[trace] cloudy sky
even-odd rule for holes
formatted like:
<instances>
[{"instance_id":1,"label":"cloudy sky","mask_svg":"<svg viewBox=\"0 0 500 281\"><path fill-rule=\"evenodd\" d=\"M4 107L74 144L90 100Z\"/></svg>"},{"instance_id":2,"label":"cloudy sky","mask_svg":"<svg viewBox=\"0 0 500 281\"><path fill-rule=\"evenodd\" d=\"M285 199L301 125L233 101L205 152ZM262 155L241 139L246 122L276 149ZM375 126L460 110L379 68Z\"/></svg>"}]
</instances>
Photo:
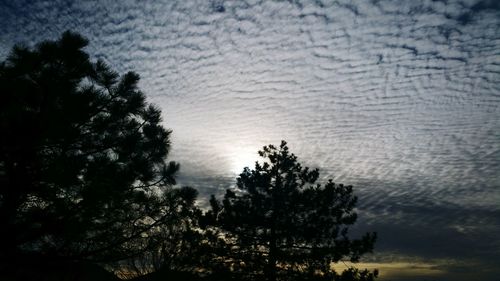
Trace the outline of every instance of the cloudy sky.
<instances>
[{"instance_id":1,"label":"cloudy sky","mask_svg":"<svg viewBox=\"0 0 500 281\"><path fill-rule=\"evenodd\" d=\"M162 107L166 126L173 130L173 150L170 158L182 164L179 182L199 188L202 200L209 194L220 194L235 183L235 178L244 166L251 166L261 146L286 139L291 149L305 165L320 168L323 178L354 185L359 201L360 221L354 232L373 230L380 234L375 254L366 258L364 266L380 268L383 280L498 280L500 255L500 1L415 0L411 1L362 0L358 1L311 0L297 1L208 1L46 1L0 0L0 59L4 59L15 42L30 45L45 39L57 39L65 29L79 32L91 41L87 50L94 59L101 58L121 73L131 70L138 72L142 78L140 85L151 101Z\"/></svg>"}]
</instances>

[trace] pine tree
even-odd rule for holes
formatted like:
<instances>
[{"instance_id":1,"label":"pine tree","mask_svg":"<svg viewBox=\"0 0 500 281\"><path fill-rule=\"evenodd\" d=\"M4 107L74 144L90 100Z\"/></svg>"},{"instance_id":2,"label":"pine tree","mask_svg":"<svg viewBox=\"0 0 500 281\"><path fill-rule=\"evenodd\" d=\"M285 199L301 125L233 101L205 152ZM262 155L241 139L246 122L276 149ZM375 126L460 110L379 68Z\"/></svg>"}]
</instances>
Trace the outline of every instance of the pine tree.
<instances>
[{"instance_id":1,"label":"pine tree","mask_svg":"<svg viewBox=\"0 0 500 281\"><path fill-rule=\"evenodd\" d=\"M357 199L353 194L352 186L338 185L330 180L324 185L316 184L319 174L318 170L300 166L295 155L289 152L285 141L278 147L270 145L263 148L258 154L268 161L263 163L256 162L254 170L245 168L237 180L237 186L234 190L228 189L221 203L212 197L211 203L212 209L206 214L205 223L220 228L220 233L230 248L224 260L234 269L250 280L373 280L378 273L351 268L342 272L336 272L332 265L341 261L358 262L362 255L372 251L376 237L376 233L367 233L359 239L352 240L348 236L348 226L355 223L357 216L354 210Z\"/></svg>"},{"instance_id":2,"label":"pine tree","mask_svg":"<svg viewBox=\"0 0 500 281\"><path fill-rule=\"evenodd\" d=\"M174 162L165 162L170 146L171 131L162 127L161 110L145 101L145 96L138 88L139 75L130 71L121 77L102 61L92 62L83 50L88 41L77 34L66 31L59 40L42 42L33 49L16 46L6 60L0 64L0 177L0 258L7 260L37 256L73 260L109 261L126 258L140 253L150 246L143 239L154 234L160 226L183 219L182 215L195 205L196 191L189 188L173 189L174 176L180 166Z\"/></svg>"}]
</instances>

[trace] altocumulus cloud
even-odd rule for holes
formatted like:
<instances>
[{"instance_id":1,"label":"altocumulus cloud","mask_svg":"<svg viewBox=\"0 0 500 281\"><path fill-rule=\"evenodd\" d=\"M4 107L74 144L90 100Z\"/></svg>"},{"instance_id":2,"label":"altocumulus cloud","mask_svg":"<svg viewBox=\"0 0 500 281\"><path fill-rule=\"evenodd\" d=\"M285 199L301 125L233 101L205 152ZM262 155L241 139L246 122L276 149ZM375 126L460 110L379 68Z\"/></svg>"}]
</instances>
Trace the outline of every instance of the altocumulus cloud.
<instances>
[{"instance_id":1,"label":"altocumulus cloud","mask_svg":"<svg viewBox=\"0 0 500 281\"><path fill-rule=\"evenodd\" d=\"M173 157L184 166L179 182L198 187L203 195L220 192L234 184L235 172L257 159L256 151L263 145L285 139L304 163L321 168L325 178L354 185L360 197L360 229L377 230L380 236L377 260L427 258L451 260L439 277L447 280L446 273L474 267L487 278L496 274L493 265L500 263L500 107L500 5L495 1L201 1L1 1L0 6L0 56L4 58L14 43L32 44L47 38L56 38L66 29L78 31L90 39L89 52L95 57L104 59L121 72L133 69L142 75L141 88L163 109L166 125L174 130Z\"/></svg>"}]
</instances>

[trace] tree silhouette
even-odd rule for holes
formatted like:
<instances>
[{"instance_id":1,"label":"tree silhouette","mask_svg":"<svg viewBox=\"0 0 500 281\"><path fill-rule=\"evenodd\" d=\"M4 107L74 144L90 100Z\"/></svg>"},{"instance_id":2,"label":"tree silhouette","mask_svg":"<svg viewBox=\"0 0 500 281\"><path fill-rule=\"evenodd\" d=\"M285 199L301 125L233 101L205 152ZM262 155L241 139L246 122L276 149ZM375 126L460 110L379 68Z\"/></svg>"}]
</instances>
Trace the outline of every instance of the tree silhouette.
<instances>
[{"instance_id":1,"label":"tree silhouette","mask_svg":"<svg viewBox=\"0 0 500 281\"><path fill-rule=\"evenodd\" d=\"M173 189L174 176L180 166L174 162L165 162L170 146L170 132L161 125L161 111L145 101L145 96L137 87L139 76L131 71L120 77L102 61L92 62L83 50L88 41L76 33L65 32L59 40L42 42L33 49L16 46L6 60L0 66L0 202L0 257L4 262L31 256L39 256L69 260L112 261L137 255L152 245L144 240L158 233L158 228L173 222L180 223L193 207L197 192L191 188Z\"/></svg>"},{"instance_id":2,"label":"tree silhouette","mask_svg":"<svg viewBox=\"0 0 500 281\"><path fill-rule=\"evenodd\" d=\"M283 140L279 147L270 145L263 148L259 155L269 161L262 164L256 162L254 170L245 168L237 180L237 189L227 191L221 203L212 196L211 203L212 209L207 212L204 223L221 228L221 235L230 247L224 260L234 269L250 280L276 280L373 280L377 275L377 271L372 272L350 268L342 272L336 272L331 265L345 259L356 263L363 254L372 251L376 237L375 233L367 233L362 238L351 240L348 236L348 226L353 224L357 217L354 209L357 198L353 195L351 186L338 185L329 180L325 185L315 184L319 175L318 170L300 166L295 155L290 153L286 144Z\"/></svg>"},{"instance_id":3,"label":"tree silhouette","mask_svg":"<svg viewBox=\"0 0 500 281\"><path fill-rule=\"evenodd\" d=\"M185 207L176 212L172 212L173 215L168 217L168 222L157 226L144 237L135 241L139 245L134 248L143 249L140 254L119 262L117 269L124 273L127 278L146 275L154 272L164 274L174 272L181 272L196 275L197 269L201 268L205 260L201 259L203 255L201 245L206 236L198 229L198 221L201 214L200 210L194 206L194 202L195 196L189 195L180 196L175 192L190 192L194 189L177 189L170 192L172 200L165 205L174 206L179 203L179 197L184 198L188 197L192 199L187 208Z\"/></svg>"}]
</instances>

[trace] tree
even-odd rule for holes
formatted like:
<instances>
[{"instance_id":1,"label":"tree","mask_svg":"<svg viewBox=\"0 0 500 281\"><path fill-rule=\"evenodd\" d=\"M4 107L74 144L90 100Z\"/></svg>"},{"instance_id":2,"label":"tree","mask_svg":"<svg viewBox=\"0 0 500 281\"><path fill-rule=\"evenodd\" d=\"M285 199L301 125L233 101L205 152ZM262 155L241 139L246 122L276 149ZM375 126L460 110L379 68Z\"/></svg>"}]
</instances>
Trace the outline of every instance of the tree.
<instances>
[{"instance_id":1,"label":"tree","mask_svg":"<svg viewBox=\"0 0 500 281\"><path fill-rule=\"evenodd\" d=\"M353 194L352 186L337 185L330 180L324 185L316 184L319 174L319 170L301 166L295 155L290 153L285 141L278 147L270 145L263 148L259 155L269 161L262 164L256 161L254 171L246 167L237 180L236 189L227 191L221 203L212 196L211 203L212 209L206 214L205 224L218 227L221 231L221 235L231 247L225 259L233 269L238 270L251 280L263 280L262 275L268 280L373 280L377 275L377 271L372 272L350 268L342 272L336 272L331 265L344 260L357 263L362 255L372 251L376 237L376 233L367 233L359 239L351 240L348 236L348 226L355 223L357 216L354 210L357 199Z\"/></svg>"},{"instance_id":2,"label":"tree","mask_svg":"<svg viewBox=\"0 0 500 281\"><path fill-rule=\"evenodd\" d=\"M33 49L16 46L5 61L0 64L0 178L0 259L7 260L37 256L74 260L109 261L123 259L141 253L151 246L145 239L158 233L158 228L173 222L180 223L194 206L196 191L190 188L173 189L174 177L180 166L174 162L165 162L170 146L170 131L162 127L161 110L145 101L145 96L138 88L139 76L131 71L120 77L102 61L92 62L83 49L89 42L78 34L65 32L59 40L42 42Z\"/></svg>"},{"instance_id":3,"label":"tree","mask_svg":"<svg viewBox=\"0 0 500 281\"><path fill-rule=\"evenodd\" d=\"M184 198L188 197L192 198L187 208L184 207L177 211L172 213L173 215L168 217L168 223L161 224L149 232L147 236L135 241L141 246L135 247L143 250L140 254L119 262L117 269L121 275L127 279L151 274L152 272L156 276L177 272L183 274L187 274L196 275L199 268L202 267L204 260L202 259L204 255L202 246L205 235L198 229L198 221L202 211L193 205L196 197L189 194L185 195L176 194L176 192L191 192L195 190L189 188L185 189L177 189L173 190L169 193L171 201L164 205L175 206L179 201L179 197Z\"/></svg>"}]
</instances>

